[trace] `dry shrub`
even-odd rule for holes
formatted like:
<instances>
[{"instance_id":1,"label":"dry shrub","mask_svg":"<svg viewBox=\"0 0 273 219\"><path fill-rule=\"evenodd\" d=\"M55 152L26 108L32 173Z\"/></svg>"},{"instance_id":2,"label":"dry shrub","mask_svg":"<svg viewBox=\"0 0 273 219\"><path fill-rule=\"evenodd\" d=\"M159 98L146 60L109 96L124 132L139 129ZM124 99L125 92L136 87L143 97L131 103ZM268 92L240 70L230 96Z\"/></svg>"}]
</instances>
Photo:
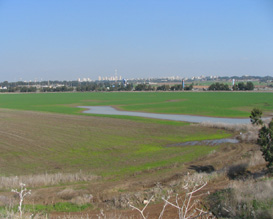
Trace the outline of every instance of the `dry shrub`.
<instances>
[{"instance_id":1,"label":"dry shrub","mask_svg":"<svg viewBox=\"0 0 273 219\"><path fill-rule=\"evenodd\" d=\"M264 159L262 155L262 152L260 151L254 151L251 156L250 159L249 163L249 167L252 167L260 165L265 165L266 163L266 161Z\"/></svg>"},{"instance_id":2,"label":"dry shrub","mask_svg":"<svg viewBox=\"0 0 273 219\"><path fill-rule=\"evenodd\" d=\"M237 136L237 139L244 142L256 142L258 137L258 130L254 130L256 131L248 131Z\"/></svg>"},{"instance_id":3,"label":"dry shrub","mask_svg":"<svg viewBox=\"0 0 273 219\"><path fill-rule=\"evenodd\" d=\"M20 216L19 212L15 212L11 209L7 209L9 208L5 209L4 211L0 212L0 218L3 219L28 219L32 218L39 219L47 219L48 217L43 215L39 216L41 215L35 215L35 217L32 213L26 212L21 215Z\"/></svg>"},{"instance_id":4,"label":"dry shrub","mask_svg":"<svg viewBox=\"0 0 273 219\"><path fill-rule=\"evenodd\" d=\"M260 126L256 126L251 124L250 122L247 124L237 124L221 123L205 122L201 122L203 123L199 123L199 125L207 127L215 128L226 129L224 130L235 131L246 131L244 132L251 131L255 131L260 129ZM267 118L263 119L264 124L269 124L271 122L271 118Z\"/></svg>"},{"instance_id":5,"label":"dry shrub","mask_svg":"<svg viewBox=\"0 0 273 219\"><path fill-rule=\"evenodd\" d=\"M241 141L246 142L255 142L257 141L259 129L261 128L260 126L256 126L251 124L252 123L246 124L235 124L221 123L203 122L204 123L200 123L199 125L212 128L217 128L224 129L230 131L240 132L240 136L239 134L236 138ZM263 119L264 124L269 124L271 120L271 118L265 118L267 119Z\"/></svg>"},{"instance_id":6,"label":"dry shrub","mask_svg":"<svg viewBox=\"0 0 273 219\"><path fill-rule=\"evenodd\" d=\"M73 203L79 205L83 205L88 203L92 203L93 201L93 196L90 194L82 194L84 195L73 197L75 198L71 199L71 203Z\"/></svg>"},{"instance_id":7,"label":"dry shrub","mask_svg":"<svg viewBox=\"0 0 273 219\"><path fill-rule=\"evenodd\" d=\"M89 181L97 179L98 177L94 175L89 174L85 174L81 172L77 173L69 173L41 174L33 175L21 176L1 177L0 178L0 189L6 189L17 188L20 183L20 182L24 182L26 184L30 187L35 187L46 186L57 185L61 183L70 183L82 181Z\"/></svg>"},{"instance_id":8,"label":"dry shrub","mask_svg":"<svg viewBox=\"0 0 273 219\"><path fill-rule=\"evenodd\" d=\"M250 172L251 168L262 165L265 165L266 163L262 155L262 152L260 151L249 151L240 161L236 162L232 165L230 166L226 169L227 175L230 179L246 179L249 175L250 177Z\"/></svg>"},{"instance_id":9,"label":"dry shrub","mask_svg":"<svg viewBox=\"0 0 273 219\"><path fill-rule=\"evenodd\" d=\"M78 192L74 190L71 188L67 188L57 193L57 196L62 199L65 200L70 200L79 194L78 193Z\"/></svg>"},{"instance_id":10,"label":"dry shrub","mask_svg":"<svg viewBox=\"0 0 273 219\"><path fill-rule=\"evenodd\" d=\"M208 173L204 172L200 173L196 173L190 174L188 173L186 177L183 178L183 181L185 181L190 185L188 186L192 186L196 184L204 184L204 182L208 182L221 176L222 174L222 173L215 171L216 172Z\"/></svg>"},{"instance_id":11,"label":"dry shrub","mask_svg":"<svg viewBox=\"0 0 273 219\"><path fill-rule=\"evenodd\" d=\"M120 213L106 213L102 211L95 216L92 215L92 216L87 213L87 214L75 215L68 215L58 216L58 219L137 219L140 217L130 216L124 215Z\"/></svg>"},{"instance_id":12,"label":"dry shrub","mask_svg":"<svg viewBox=\"0 0 273 219\"><path fill-rule=\"evenodd\" d=\"M240 135L236 136L237 139L244 142L256 142L258 137L258 132L260 127L256 126L254 126L251 124L234 124L220 123L216 123L205 122L199 124L206 127L214 128L218 128L223 129L230 131L240 132Z\"/></svg>"},{"instance_id":13,"label":"dry shrub","mask_svg":"<svg viewBox=\"0 0 273 219\"><path fill-rule=\"evenodd\" d=\"M198 218L215 218L212 214L205 209L199 198L208 194L201 191L207 184L202 176L203 175L195 174L192 176L188 174L188 175L183 178L182 188L184 194L180 195L177 193L171 198L172 192L170 191L161 198L164 202L163 206L158 217L155 218L161 219L164 218L164 214L167 206L173 208L177 210L177 218L181 219ZM154 196L150 196L149 200L146 200L142 203L146 206L140 208L135 206L129 201L128 203L130 207L134 210L138 211L143 219L149 218L149 214L146 210L148 205L154 200Z\"/></svg>"},{"instance_id":14,"label":"dry shrub","mask_svg":"<svg viewBox=\"0 0 273 219\"><path fill-rule=\"evenodd\" d=\"M248 176L249 172L248 170L247 172L248 164L246 163L239 163L241 164L236 164L232 165L228 168L227 175L230 179L243 179Z\"/></svg>"},{"instance_id":15,"label":"dry shrub","mask_svg":"<svg viewBox=\"0 0 273 219\"><path fill-rule=\"evenodd\" d=\"M246 182L238 181L234 182L229 186L234 189L234 194L235 200L237 204L237 209L240 209L246 212L244 213L251 216L254 218L273 218L273 209L272 205L273 201L273 180L267 179L269 180L259 181L258 182L252 181L248 181L246 186Z\"/></svg>"},{"instance_id":16,"label":"dry shrub","mask_svg":"<svg viewBox=\"0 0 273 219\"><path fill-rule=\"evenodd\" d=\"M232 181L227 189L220 190L212 194L208 197L208 201L210 208L215 215L219 217L232 218L267 218L265 219L273 218L273 198L272 194L273 190L273 179L264 179L266 180L258 181L251 180L243 181Z\"/></svg>"},{"instance_id":17,"label":"dry shrub","mask_svg":"<svg viewBox=\"0 0 273 219\"><path fill-rule=\"evenodd\" d=\"M245 154L243 158L229 167L227 169L227 175L230 174L237 172L238 173L243 171L243 169L247 170L247 169L251 170L251 167L257 167L255 166L265 165L266 163L262 155L262 152L258 150L254 151L250 151Z\"/></svg>"},{"instance_id":18,"label":"dry shrub","mask_svg":"<svg viewBox=\"0 0 273 219\"><path fill-rule=\"evenodd\" d=\"M235 181L231 183L229 187L234 189L235 191L235 196L237 201L242 202L248 202L254 199L256 200L260 200L261 201L269 199L273 199L273 180L267 179L269 180L265 180L256 182L253 180L249 180L246 186L246 182L240 181Z\"/></svg>"},{"instance_id":19,"label":"dry shrub","mask_svg":"<svg viewBox=\"0 0 273 219\"><path fill-rule=\"evenodd\" d=\"M14 199L4 195L0 195L0 206L9 206L14 204Z\"/></svg>"},{"instance_id":20,"label":"dry shrub","mask_svg":"<svg viewBox=\"0 0 273 219\"><path fill-rule=\"evenodd\" d=\"M203 122L199 124L199 125L212 128L217 128L224 129L230 131L245 131L245 132L249 131L253 131L259 128L256 127L249 123L250 124L236 124L220 123L204 122Z\"/></svg>"}]
</instances>

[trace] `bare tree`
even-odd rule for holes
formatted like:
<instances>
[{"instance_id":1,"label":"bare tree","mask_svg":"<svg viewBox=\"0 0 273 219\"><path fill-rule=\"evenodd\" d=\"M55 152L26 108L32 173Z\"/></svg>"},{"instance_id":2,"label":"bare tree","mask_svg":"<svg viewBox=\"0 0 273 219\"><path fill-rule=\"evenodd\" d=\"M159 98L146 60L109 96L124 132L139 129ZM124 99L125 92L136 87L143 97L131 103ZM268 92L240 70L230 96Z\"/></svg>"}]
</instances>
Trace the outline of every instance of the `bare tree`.
<instances>
[{"instance_id":1,"label":"bare tree","mask_svg":"<svg viewBox=\"0 0 273 219\"><path fill-rule=\"evenodd\" d=\"M192 219L201 217L204 218L214 218L212 214L210 212L203 210L205 209L198 208L198 206L199 200L195 198L205 194L197 195L196 193L203 189L207 184L207 182L202 183L201 185L195 184L193 187L189 186L189 183L187 183L182 187L187 191L185 194L184 198L182 198L176 194L174 203L168 200L172 197L169 194L167 198L163 197L162 198L164 204L158 219L162 219L167 205L169 205L177 209L178 211L178 215L179 219ZM141 215L143 219L147 219L148 218L144 215L144 211L150 203L153 198L153 195L147 202L143 209L141 210L133 205L129 204L129 206L138 211Z\"/></svg>"},{"instance_id":2,"label":"bare tree","mask_svg":"<svg viewBox=\"0 0 273 219\"><path fill-rule=\"evenodd\" d=\"M19 200L20 198L18 209L20 213L20 217L22 217L22 206L24 199L26 195L30 195L31 194L31 190L27 190L25 186L27 186L23 183L20 183L20 190L19 192L16 188L15 191L13 188L11 191L19 195Z\"/></svg>"}]
</instances>

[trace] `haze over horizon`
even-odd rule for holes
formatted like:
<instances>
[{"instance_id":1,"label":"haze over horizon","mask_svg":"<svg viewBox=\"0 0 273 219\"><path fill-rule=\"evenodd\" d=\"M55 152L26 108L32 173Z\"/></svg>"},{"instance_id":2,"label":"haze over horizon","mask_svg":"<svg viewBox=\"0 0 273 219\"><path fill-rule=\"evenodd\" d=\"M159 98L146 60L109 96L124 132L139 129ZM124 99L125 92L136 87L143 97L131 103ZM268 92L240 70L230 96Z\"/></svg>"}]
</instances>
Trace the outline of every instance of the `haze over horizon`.
<instances>
[{"instance_id":1,"label":"haze over horizon","mask_svg":"<svg viewBox=\"0 0 273 219\"><path fill-rule=\"evenodd\" d=\"M0 81L37 80L74 80L78 78L90 78L95 81L100 76L113 76L118 69L118 74L125 78L158 77L178 76L187 77L202 75L234 76L249 75L264 76L273 74L273 0L234 0L224 1L212 0L172 1L154 0L125 1L119 0L113 1L107 0L94 1L58 0L39 1L31 0L22 1L16 0L0 0Z\"/></svg>"}]
</instances>

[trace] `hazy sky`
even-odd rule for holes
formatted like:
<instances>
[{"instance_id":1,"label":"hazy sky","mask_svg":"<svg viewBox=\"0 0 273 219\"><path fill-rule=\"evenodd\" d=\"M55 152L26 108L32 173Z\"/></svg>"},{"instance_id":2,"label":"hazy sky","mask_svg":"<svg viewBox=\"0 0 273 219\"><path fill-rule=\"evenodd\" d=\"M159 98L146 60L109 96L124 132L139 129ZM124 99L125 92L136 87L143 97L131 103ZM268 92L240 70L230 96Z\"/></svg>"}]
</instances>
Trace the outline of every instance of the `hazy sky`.
<instances>
[{"instance_id":1,"label":"hazy sky","mask_svg":"<svg viewBox=\"0 0 273 219\"><path fill-rule=\"evenodd\" d=\"M0 81L35 80L54 80L71 80L86 77L96 80L100 76L113 76L116 68L123 78L175 76L187 77L202 75L238 76L246 74L263 76L268 75L273 75L273 0L109 0L0 0Z\"/></svg>"}]
</instances>

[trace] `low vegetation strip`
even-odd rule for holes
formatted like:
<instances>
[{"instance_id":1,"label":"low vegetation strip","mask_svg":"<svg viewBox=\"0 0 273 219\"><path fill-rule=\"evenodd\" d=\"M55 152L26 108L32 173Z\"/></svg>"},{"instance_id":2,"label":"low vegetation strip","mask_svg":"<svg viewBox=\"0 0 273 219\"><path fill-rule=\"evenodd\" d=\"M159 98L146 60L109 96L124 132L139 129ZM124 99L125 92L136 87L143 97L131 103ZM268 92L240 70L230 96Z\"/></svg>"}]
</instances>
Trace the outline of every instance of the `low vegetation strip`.
<instances>
[{"instance_id":1,"label":"low vegetation strip","mask_svg":"<svg viewBox=\"0 0 273 219\"><path fill-rule=\"evenodd\" d=\"M253 107L259 107L266 115L266 112L272 112L273 108L273 97L272 93L253 92L246 92L242 93L236 92L164 92L124 92L110 93L106 92L98 93L91 92L87 93L45 93L23 94L0 94L0 108L4 108L36 111L62 113L65 114L78 114L82 111L75 106L108 106L106 105L114 106L120 109L130 111L139 111L153 113L182 114L197 115L224 117L248 117Z\"/></svg>"}]
</instances>

